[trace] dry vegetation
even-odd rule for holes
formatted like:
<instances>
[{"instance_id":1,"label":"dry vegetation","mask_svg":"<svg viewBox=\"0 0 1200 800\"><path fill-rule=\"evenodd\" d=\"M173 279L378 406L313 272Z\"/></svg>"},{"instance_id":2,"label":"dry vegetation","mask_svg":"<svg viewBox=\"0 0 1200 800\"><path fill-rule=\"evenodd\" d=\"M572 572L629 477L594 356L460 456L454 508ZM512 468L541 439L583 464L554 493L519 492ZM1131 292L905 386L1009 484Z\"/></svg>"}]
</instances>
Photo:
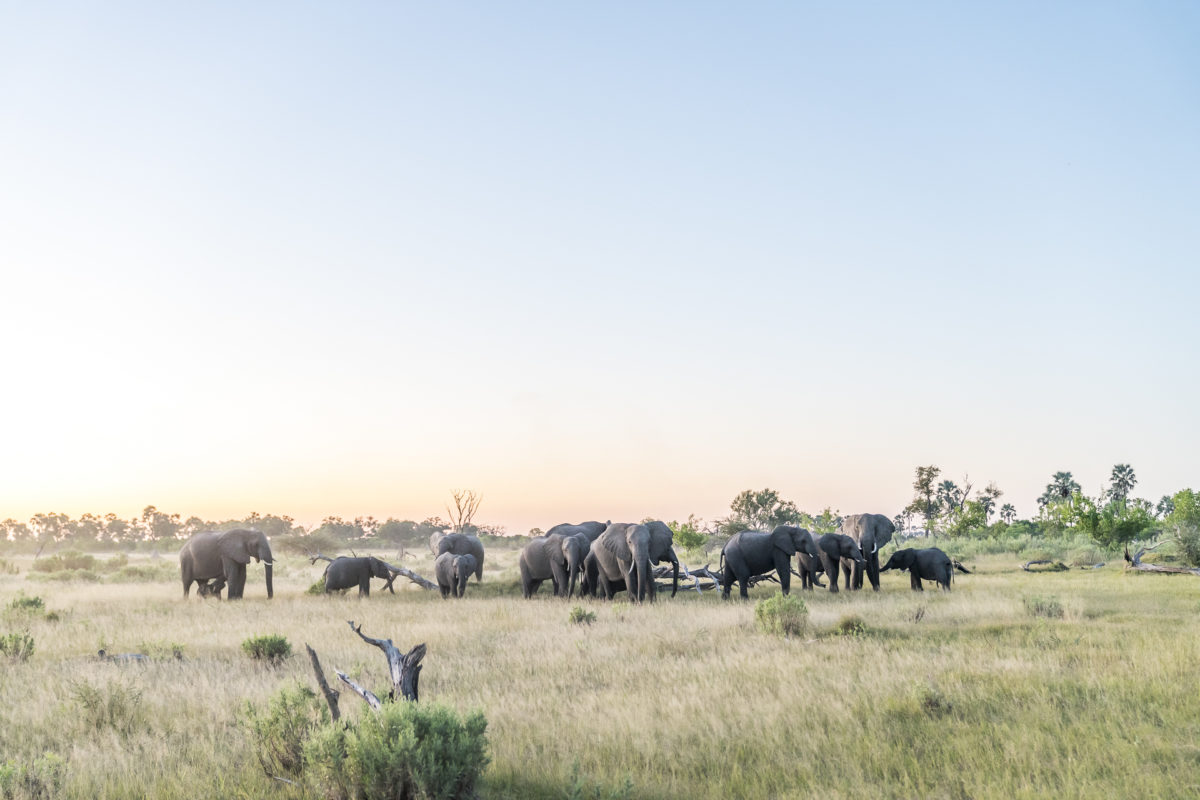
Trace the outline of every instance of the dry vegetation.
<instances>
[{"instance_id":1,"label":"dry vegetation","mask_svg":"<svg viewBox=\"0 0 1200 800\"><path fill-rule=\"evenodd\" d=\"M980 798L1197 796L1200 783L1200 582L1192 577L1124 574L1119 567L1032 576L1006 560L984 561L976 575L961 576L953 593L911 593L905 575L884 574L884 592L809 596L809 638L779 639L755 631L753 605L686 593L652 607L518 597L514 553L489 551L484 584L470 583L466 601L447 601L411 586L369 598L307 596L322 569L298 557L282 556L276 570L276 600L266 601L261 568L252 568L243 602L183 601L178 580L130 583L30 580L28 559L8 559L17 569L0 570L0 608L23 593L42 597L50 614L2 610L0 632L29 631L37 645L28 660L0 658L0 763L31 765L48 752L63 758L62 797L298 797L298 790L265 777L237 719L245 701L261 704L288 681L314 685L302 643L312 643L324 662L379 690L388 684L384 659L350 632L344 621L354 618L369 634L393 638L402 649L426 641L421 699L485 713L492 760L481 791L485 797L911 797ZM274 667L248 659L241 641L266 632L284 634L299 654ZM147 664L110 663L95 657L99 649L150 654ZM596 614L593 624L571 623L574 604ZM363 703L343 692L342 709L359 715ZM430 558L404 562L428 574Z\"/></svg>"}]
</instances>

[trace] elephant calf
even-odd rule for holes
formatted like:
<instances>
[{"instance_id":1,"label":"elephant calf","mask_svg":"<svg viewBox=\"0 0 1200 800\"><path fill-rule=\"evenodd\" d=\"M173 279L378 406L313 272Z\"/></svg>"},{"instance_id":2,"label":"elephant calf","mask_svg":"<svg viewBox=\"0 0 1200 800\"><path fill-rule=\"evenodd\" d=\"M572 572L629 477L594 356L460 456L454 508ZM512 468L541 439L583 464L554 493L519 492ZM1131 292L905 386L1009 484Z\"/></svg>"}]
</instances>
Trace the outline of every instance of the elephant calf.
<instances>
[{"instance_id":1,"label":"elephant calf","mask_svg":"<svg viewBox=\"0 0 1200 800\"><path fill-rule=\"evenodd\" d=\"M370 589L370 578L375 577L388 581L387 588L394 590L391 585L392 573L384 562L374 557L338 557L329 564L325 572L325 594L358 586L360 597L369 597Z\"/></svg>"},{"instance_id":2,"label":"elephant calf","mask_svg":"<svg viewBox=\"0 0 1200 800\"><path fill-rule=\"evenodd\" d=\"M951 559L937 547L922 549L902 549L896 551L882 568L881 572L893 569L908 570L910 574L911 587L913 591L923 591L922 579L936 581L944 591L950 591L953 567Z\"/></svg>"},{"instance_id":3,"label":"elephant calf","mask_svg":"<svg viewBox=\"0 0 1200 800\"><path fill-rule=\"evenodd\" d=\"M832 533L821 536L817 542L818 554L829 582L830 593L838 593L839 568L844 568L847 573L846 580L848 589L852 588L850 578L853 564L861 568L867 563L859 546L849 535Z\"/></svg>"},{"instance_id":4,"label":"elephant calf","mask_svg":"<svg viewBox=\"0 0 1200 800\"><path fill-rule=\"evenodd\" d=\"M476 558L470 554L458 555L446 552L438 556L434 563L435 577L443 598L448 598L452 593L455 598L460 598L464 596L468 578L477 568Z\"/></svg>"}]
</instances>

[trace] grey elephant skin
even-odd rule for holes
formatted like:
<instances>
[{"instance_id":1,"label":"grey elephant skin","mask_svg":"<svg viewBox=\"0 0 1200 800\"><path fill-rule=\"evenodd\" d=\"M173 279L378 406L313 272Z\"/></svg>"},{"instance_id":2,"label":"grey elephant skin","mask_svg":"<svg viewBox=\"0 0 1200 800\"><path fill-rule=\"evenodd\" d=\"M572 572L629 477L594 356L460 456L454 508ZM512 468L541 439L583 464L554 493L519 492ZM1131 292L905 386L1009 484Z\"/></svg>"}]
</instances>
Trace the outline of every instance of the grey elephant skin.
<instances>
[{"instance_id":1,"label":"grey elephant skin","mask_svg":"<svg viewBox=\"0 0 1200 800\"><path fill-rule=\"evenodd\" d=\"M474 557L476 562L475 572L477 581L481 581L482 577L484 560L484 546L478 537L470 534L454 533L443 537L437 544L437 556L447 553L458 555L470 555Z\"/></svg>"},{"instance_id":2,"label":"grey elephant skin","mask_svg":"<svg viewBox=\"0 0 1200 800\"><path fill-rule=\"evenodd\" d=\"M673 534L668 526L659 520L645 523L612 523L594 542L585 561L586 586L588 593L595 595L598 590L608 600L617 592L625 588L636 602L655 601L656 587L650 566L667 560L673 565L672 598L677 594L679 563L672 546Z\"/></svg>"},{"instance_id":3,"label":"grey elephant skin","mask_svg":"<svg viewBox=\"0 0 1200 800\"><path fill-rule=\"evenodd\" d=\"M324 574L326 594L358 586L360 597L368 597L370 593L370 581L372 577L388 580L390 589L391 572L383 561L374 557L338 557L328 565Z\"/></svg>"},{"instance_id":4,"label":"grey elephant skin","mask_svg":"<svg viewBox=\"0 0 1200 800\"><path fill-rule=\"evenodd\" d=\"M722 597L728 600L735 579L739 586L739 597L748 599L747 587L750 577L765 574L773 570L777 573L783 594L787 595L790 591L791 557L801 552L814 559L819 555L810 531L795 526L779 525L771 532L746 530L737 533L728 541L722 550Z\"/></svg>"},{"instance_id":5,"label":"grey elephant skin","mask_svg":"<svg viewBox=\"0 0 1200 800\"><path fill-rule=\"evenodd\" d=\"M435 578L443 598L450 597L463 598L470 574L476 570L476 558L470 554L464 554L458 555L446 552L438 556L434 563Z\"/></svg>"},{"instance_id":6,"label":"grey elephant skin","mask_svg":"<svg viewBox=\"0 0 1200 800\"><path fill-rule=\"evenodd\" d=\"M849 582L851 565L856 565L861 569L866 563L862 552L857 543L849 535L833 533L821 536L817 541L818 554L829 583L829 590L833 593L838 593L839 568L844 567L847 571L847 582Z\"/></svg>"},{"instance_id":7,"label":"grey elephant skin","mask_svg":"<svg viewBox=\"0 0 1200 800\"><path fill-rule=\"evenodd\" d=\"M847 582L847 588L857 590L862 588L863 566L874 591L878 591L880 587L879 574L880 570L878 550L890 542L895 531L895 524L884 514L858 514L845 517L842 522L840 532L852 538L859 546L866 564L853 567L851 577Z\"/></svg>"},{"instance_id":8,"label":"grey elephant skin","mask_svg":"<svg viewBox=\"0 0 1200 800\"><path fill-rule=\"evenodd\" d=\"M235 529L223 532L210 531L197 533L185 542L180 551L181 576L185 598L189 597L191 582L201 583L213 579L224 579L228 587L227 598L231 599L242 599L246 580L246 567L252 559L265 563L265 580L268 599L273 597L272 569L273 559L268 540L263 532L245 529Z\"/></svg>"},{"instance_id":9,"label":"grey elephant skin","mask_svg":"<svg viewBox=\"0 0 1200 800\"><path fill-rule=\"evenodd\" d=\"M571 597L575 592L579 577L583 573L585 559L591 547L591 542L584 533L580 532L572 535L552 534L534 538L523 548L519 557L519 567L523 598L529 599L537 592L542 582L548 579L553 581L555 596Z\"/></svg>"},{"instance_id":10,"label":"grey elephant skin","mask_svg":"<svg viewBox=\"0 0 1200 800\"><path fill-rule=\"evenodd\" d=\"M543 535L584 535L590 543L595 541L606 529L611 522L586 521L578 524L564 523L553 526Z\"/></svg>"},{"instance_id":11,"label":"grey elephant skin","mask_svg":"<svg viewBox=\"0 0 1200 800\"><path fill-rule=\"evenodd\" d=\"M939 584L944 591L950 591L953 568L953 562L943 551L936 547L923 549L903 549L895 551L880 571L887 571L893 569L909 571L912 591L923 591L922 580L932 580Z\"/></svg>"}]
</instances>

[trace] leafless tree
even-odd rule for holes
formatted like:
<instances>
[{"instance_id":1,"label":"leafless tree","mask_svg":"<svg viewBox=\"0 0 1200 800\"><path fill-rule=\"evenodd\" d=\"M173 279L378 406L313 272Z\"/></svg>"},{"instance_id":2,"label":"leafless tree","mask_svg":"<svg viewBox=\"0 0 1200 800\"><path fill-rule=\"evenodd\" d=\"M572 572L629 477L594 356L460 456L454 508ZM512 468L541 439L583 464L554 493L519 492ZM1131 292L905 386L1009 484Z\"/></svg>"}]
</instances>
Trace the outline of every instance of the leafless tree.
<instances>
[{"instance_id":1,"label":"leafless tree","mask_svg":"<svg viewBox=\"0 0 1200 800\"><path fill-rule=\"evenodd\" d=\"M477 493L473 490L453 490L452 495L455 508L451 509L448 505L446 506L454 531L460 533L470 526L475 515L482 501L482 495Z\"/></svg>"}]
</instances>

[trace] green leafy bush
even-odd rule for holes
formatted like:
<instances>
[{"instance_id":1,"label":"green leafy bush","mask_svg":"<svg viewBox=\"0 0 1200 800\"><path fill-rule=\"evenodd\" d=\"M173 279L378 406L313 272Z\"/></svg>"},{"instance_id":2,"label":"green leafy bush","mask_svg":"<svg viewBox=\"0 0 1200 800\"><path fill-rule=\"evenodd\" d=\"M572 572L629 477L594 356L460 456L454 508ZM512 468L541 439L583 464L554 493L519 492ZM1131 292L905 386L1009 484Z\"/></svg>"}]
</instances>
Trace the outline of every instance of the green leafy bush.
<instances>
[{"instance_id":1,"label":"green leafy bush","mask_svg":"<svg viewBox=\"0 0 1200 800\"><path fill-rule=\"evenodd\" d=\"M1065 614L1065 608L1057 598L1052 596L1040 596L1034 595L1024 597L1023 602L1026 610L1031 616L1055 619L1063 618Z\"/></svg>"},{"instance_id":2,"label":"green leafy bush","mask_svg":"<svg viewBox=\"0 0 1200 800\"><path fill-rule=\"evenodd\" d=\"M242 642L242 649L252 658L258 660L265 660L276 664L291 656L292 652L291 645L283 635L277 634L269 634L249 638Z\"/></svg>"},{"instance_id":3,"label":"green leafy bush","mask_svg":"<svg viewBox=\"0 0 1200 800\"><path fill-rule=\"evenodd\" d=\"M66 763L58 754L46 753L30 763L14 761L0 762L0 798L19 798L33 800L53 800L61 795L61 791L66 775Z\"/></svg>"},{"instance_id":4,"label":"green leafy bush","mask_svg":"<svg viewBox=\"0 0 1200 800\"><path fill-rule=\"evenodd\" d=\"M583 607L577 605L572 608L569 614L569 622L576 624L590 624L596 621L596 613L585 610Z\"/></svg>"},{"instance_id":5,"label":"green leafy bush","mask_svg":"<svg viewBox=\"0 0 1200 800\"><path fill-rule=\"evenodd\" d=\"M299 684L289 687L285 687L271 698L266 708L260 712L251 702L245 705L241 722L252 740L260 763L267 775L276 776L287 774L298 776L303 772L303 752L305 743L316 730L329 722L331 718L327 705L310 689Z\"/></svg>"},{"instance_id":6,"label":"green leafy bush","mask_svg":"<svg viewBox=\"0 0 1200 800\"><path fill-rule=\"evenodd\" d=\"M456 712L443 706L398 702L385 704L381 711L364 715L354 726L328 725L316 732L305 744L303 757L306 780L323 796L335 800L393 800L397 798L475 798L475 784L489 761L485 734L487 722L481 712L473 712L461 719Z\"/></svg>"},{"instance_id":7,"label":"green leafy bush","mask_svg":"<svg viewBox=\"0 0 1200 800\"><path fill-rule=\"evenodd\" d=\"M855 614L848 614L840 617L835 627L834 631L837 635L846 636L861 636L868 634L868 627L865 621L859 616Z\"/></svg>"},{"instance_id":8,"label":"green leafy bush","mask_svg":"<svg viewBox=\"0 0 1200 800\"><path fill-rule=\"evenodd\" d=\"M142 695L139 690L115 683L104 686L94 686L84 679L70 683L71 693L77 708L75 718L84 729L98 731L111 729L124 736L144 727L145 722L142 705Z\"/></svg>"},{"instance_id":9,"label":"green leafy bush","mask_svg":"<svg viewBox=\"0 0 1200 800\"><path fill-rule=\"evenodd\" d=\"M38 596L26 596L22 594L10 601L8 608L14 611L24 613L40 614L44 612L45 608L44 601Z\"/></svg>"},{"instance_id":10,"label":"green leafy bush","mask_svg":"<svg viewBox=\"0 0 1200 800\"><path fill-rule=\"evenodd\" d=\"M804 634L808 625L808 610L804 601L794 594L786 596L780 594L757 602L755 608L756 627L765 633L786 636L799 636Z\"/></svg>"},{"instance_id":11,"label":"green leafy bush","mask_svg":"<svg viewBox=\"0 0 1200 800\"><path fill-rule=\"evenodd\" d=\"M67 550L42 559L35 560L31 568L33 571L50 573L68 570L94 570L97 565L97 559L93 556L77 550Z\"/></svg>"},{"instance_id":12,"label":"green leafy bush","mask_svg":"<svg viewBox=\"0 0 1200 800\"><path fill-rule=\"evenodd\" d=\"M325 593L325 576L323 575L318 581L313 584L306 590L306 594L311 595L321 595Z\"/></svg>"},{"instance_id":13,"label":"green leafy bush","mask_svg":"<svg viewBox=\"0 0 1200 800\"><path fill-rule=\"evenodd\" d=\"M34 639L28 632L15 632L0 636L0 653L14 661L27 661L34 651Z\"/></svg>"}]
</instances>

